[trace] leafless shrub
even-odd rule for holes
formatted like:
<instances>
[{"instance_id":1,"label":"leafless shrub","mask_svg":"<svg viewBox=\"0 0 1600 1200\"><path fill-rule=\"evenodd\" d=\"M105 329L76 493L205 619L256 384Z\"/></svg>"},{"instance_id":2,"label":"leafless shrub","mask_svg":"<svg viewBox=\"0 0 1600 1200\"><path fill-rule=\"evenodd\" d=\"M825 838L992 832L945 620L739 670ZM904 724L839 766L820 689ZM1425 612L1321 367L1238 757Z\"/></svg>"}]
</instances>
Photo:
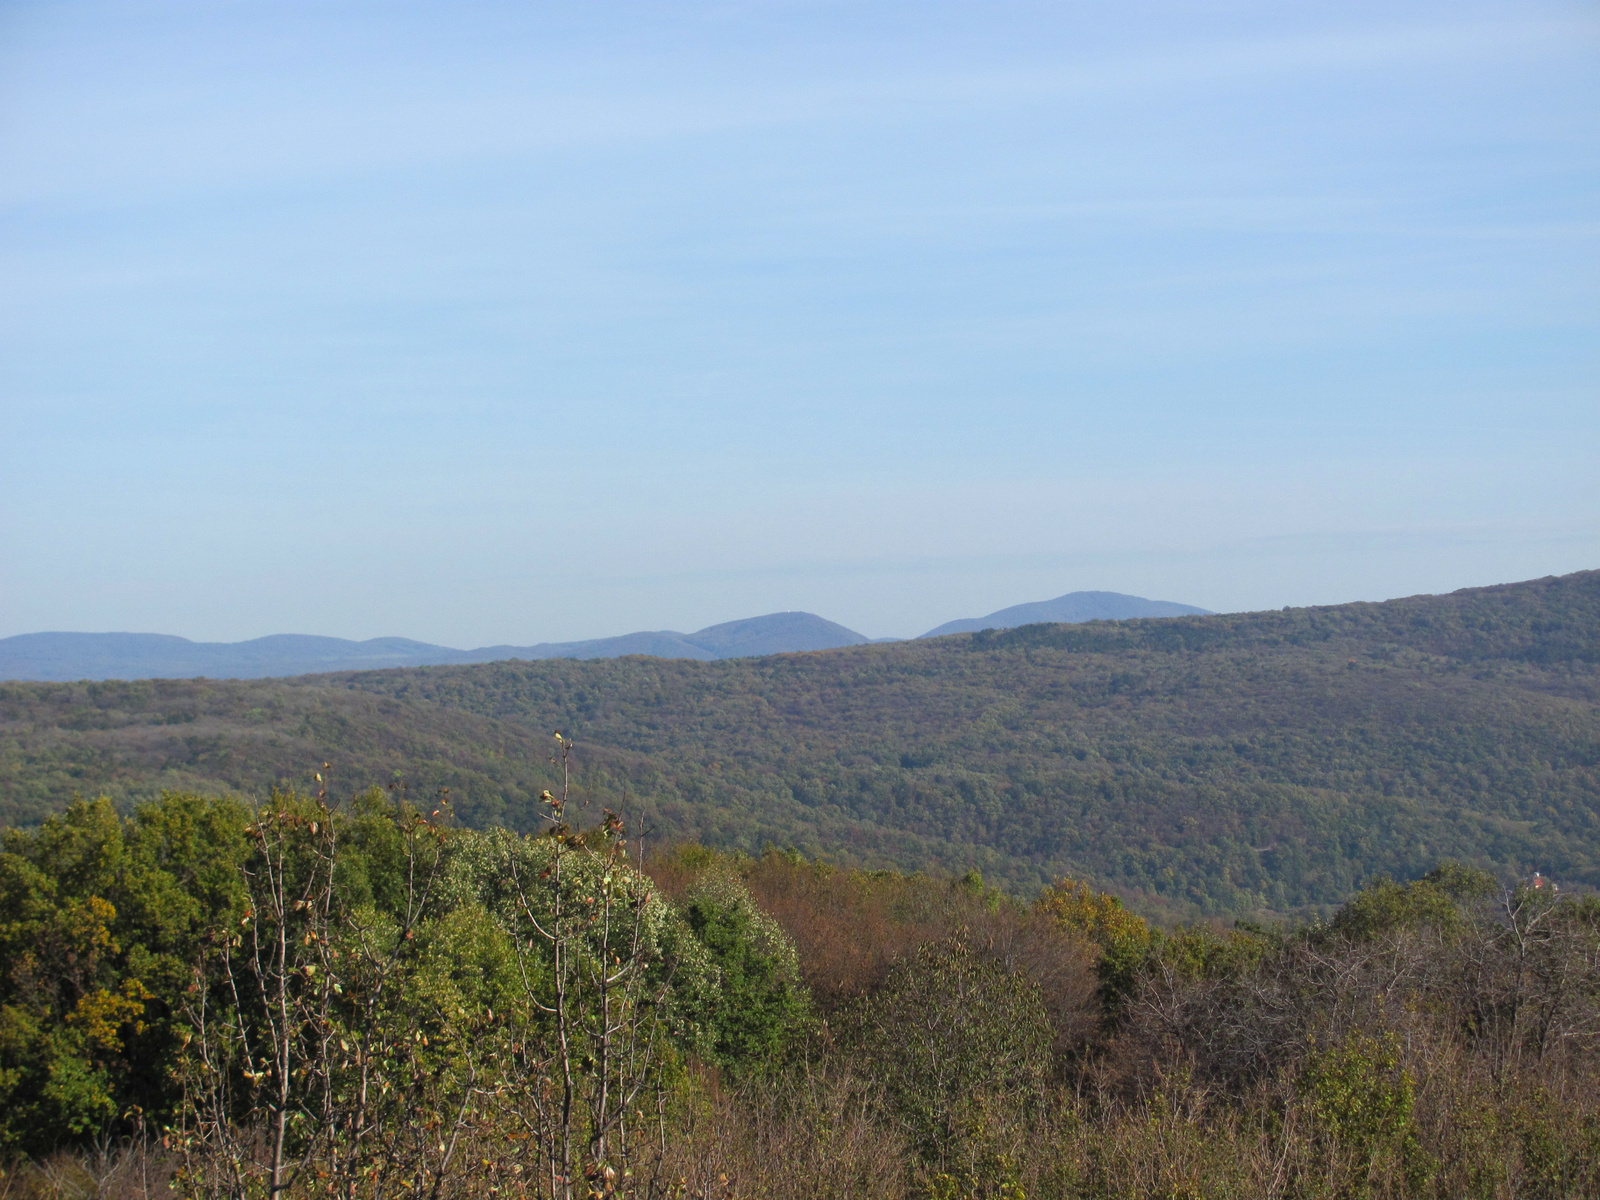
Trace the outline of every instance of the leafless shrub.
<instances>
[{"instance_id":1,"label":"leafless shrub","mask_svg":"<svg viewBox=\"0 0 1600 1200\"><path fill-rule=\"evenodd\" d=\"M677 1134L669 1144L661 1172L675 1198L695 1200L899 1200L909 1194L912 1158L902 1138L883 1119L880 1089L836 1065L811 1064L781 1078L751 1081L734 1090L704 1079L698 1096L678 1118Z\"/></svg>"},{"instance_id":2,"label":"leafless shrub","mask_svg":"<svg viewBox=\"0 0 1600 1200\"><path fill-rule=\"evenodd\" d=\"M177 1194L169 1185L179 1164L177 1157L156 1143L131 1141L78 1152L61 1151L42 1160L0 1171L0 1200L174 1200Z\"/></svg>"}]
</instances>

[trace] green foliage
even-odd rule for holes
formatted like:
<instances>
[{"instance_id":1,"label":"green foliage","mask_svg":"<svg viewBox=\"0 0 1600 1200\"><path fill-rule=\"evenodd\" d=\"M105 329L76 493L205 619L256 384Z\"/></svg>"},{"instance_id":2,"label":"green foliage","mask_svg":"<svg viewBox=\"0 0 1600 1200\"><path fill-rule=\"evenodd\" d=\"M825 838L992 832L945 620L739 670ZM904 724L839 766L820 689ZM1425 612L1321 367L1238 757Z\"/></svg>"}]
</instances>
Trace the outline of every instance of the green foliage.
<instances>
[{"instance_id":1,"label":"green foliage","mask_svg":"<svg viewBox=\"0 0 1600 1200\"><path fill-rule=\"evenodd\" d=\"M519 969L530 974L533 999L549 1005L553 1000L554 978L549 946L538 936L532 922L552 920L558 906L569 912L600 913L596 905L608 902L638 922L628 933L638 943L630 952L645 964L656 990L663 990L662 1014L673 1042L686 1051L704 1050L714 1037L711 1016L720 1006L721 972L713 957L676 908L645 876L615 866L604 856L581 852L565 853L559 874L552 869L563 845L553 836L518 835L506 829L483 831L459 830L453 834L438 903L446 912L464 905L476 905L492 916L517 944L529 947ZM599 964L606 928L595 920L586 924L576 942L591 963Z\"/></svg>"},{"instance_id":2,"label":"green foliage","mask_svg":"<svg viewBox=\"0 0 1600 1200\"><path fill-rule=\"evenodd\" d=\"M1026 1200L1027 1192L1021 1181L1018 1163L1009 1155L988 1150L974 1156L972 1161L954 1169L929 1172L924 1184L929 1200Z\"/></svg>"},{"instance_id":3,"label":"green foliage","mask_svg":"<svg viewBox=\"0 0 1600 1200\"><path fill-rule=\"evenodd\" d=\"M449 787L458 819L474 827L538 828L540 790L552 786L547 731L558 727L579 738L577 796L629 796L627 816L666 837L755 853L768 842L850 862L957 873L972 868L1022 893L1064 874L1113 888L1138 910L1170 917L1324 915L1369 878L1415 879L1443 857L1517 877L1539 869L1563 881L1600 885L1600 650L1600 571L1558 579L1373 605L1025 629L810 654L712 662L645 659L515 662L267 680L0 685L0 818L23 824L64 807L74 793L105 794L124 806L168 788L259 794L331 760L343 793L389 783L402 769L418 798Z\"/></svg>"},{"instance_id":4,"label":"green foliage","mask_svg":"<svg viewBox=\"0 0 1600 1200\"><path fill-rule=\"evenodd\" d=\"M1241 926L1223 931L1211 925L1194 925L1180 928L1160 938L1155 944L1153 958L1164 969L1180 977L1193 980L1217 980L1237 978L1256 970L1279 943L1274 932Z\"/></svg>"},{"instance_id":5,"label":"green foliage","mask_svg":"<svg viewBox=\"0 0 1600 1200\"><path fill-rule=\"evenodd\" d=\"M1535 1084L1512 1112L1506 1133L1516 1142L1525 1175L1527 1194L1541 1196L1600 1196L1600 1113L1590 1112L1574 1122L1571 1104L1565 1104L1545 1086Z\"/></svg>"},{"instance_id":6,"label":"green foliage","mask_svg":"<svg viewBox=\"0 0 1600 1200\"><path fill-rule=\"evenodd\" d=\"M1415 1124L1415 1080L1401 1065L1396 1039L1355 1032L1336 1044L1314 1050L1303 1068L1298 1082L1319 1128L1356 1167L1348 1193L1360 1196L1370 1195L1374 1173L1384 1166L1398 1166L1412 1192L1422 1190L1432 1169L1421 1149Z\"/></svg>"},{"instance_id":7,"label":"green foliage","mask_svg":"<svg viewBox=\"0 0 1600 1200\"><path fill-rule=\"evenodd\" d=\"M5 832L0 855L0 1155L28 1154L175 1119L180 1081L229 1076L227 1111L250 1112L273 1079L250 1031L262 1018L261 979L235 996L220 970L260 973L247 960L251 934L274 930L257 887L267 865L260 830L276 830L286 895L316 892L316 872L327 871L328 910L292 904L280 919L292 956L283 968L296 1004L318 1003L325 1036L346 1047L347 1061L321 1085L335 1095L355 1063L443 1086L461 1072L460 1049L543 1028L553 975L547 947L529 936L529 919L548 919L556 898L548 883L558 841L497 830L483 833L426 825L405 803L374 791L331 814L313 798L278 792L255 814L234 802L171 794L119 818L108 801L77 802L36 829ZM558 896L571 909L590 911L597 895L640 917L628 945L650 975L666 1033L683 1052L709 1052L752 1067L778 1054L803 1020L807 1002L791 944L763 913L725 891L705 891L706 932L722 961L648 879L587 852L576 842L564 861ZM210 1065L183 1055L200 1018L233 1032L211 1047ZM336 974L340 989L317 1000L317 989ZM410 1094L398 1085L385 1094L393 1105ZM723 979L734 983L734 1002L723 1000ZM593 940L588 952L599 964L603 945Z\"/></svg>"},{"instance_id":8,"label":"green foliage","mask_svg":"<svg viewBox=\"0 0 1600 1200\"><path fill-rule=\"evenodd\" d=\"M158 1114L174 1100L167 1071L179 1033L177 1011L198 940L236 911L242 894L236 870L243 856L244 810L231 802L168 795L125 822L106 801L77 802L33 831L6 831L0 850L0 1153L31 1153L113 1129L129 1110Z\"/></svg>"},{"instance_id":9,"label":"green foliage","mask_svg":"<svg viewBox=\"0 0 1600 1200\"><path fill-rule=\"evenodd\" d=\"M1129 912L1118 898L1108 893L1098 893L1081 881L1059 879L1043 891L1035 902L1034 908L1054 923L1081 936L1094 947L1103 1000L1113 1010L1132 992L1156 942L1154 932L1144 918Z\"/></svg>"},{"instance_id":10,"label":"green foliage","mask_svg":"<svg viewBox=\"0 0 1600 1200\"><path fill-rule=\"evenodd\" d=\"M280 792L255 809L173 795L120 818L107 803L83 804L0 845L0 1064L7 1159L137 1132L136 1107L169 1146L133 1141L138 1171L194 1197L266 1195L275 1131L287 1152L280 1197L646 1196L783 1198L832 1195L1010 1200L1032 1196L1241 1199L1592 1197L1600 1186L1600 901L1540 886L1495 892L1481 872L1447 863L1409 884L1375 881L1326 922L1296 927L1206 923L1155 931L1106 893L1063 879L1027 908L971 871L944 878L838 868L773 851L758 858L688 847L634 871L614 819L578 833L559 818L545 835L453 829L394 795L371 794L331 811L320 798ZM115 1194L90 1153L72 1167L5 1168L6 1194L54 1194L29 1182L84 1178L83 1191ZM1125 950L1139 961L1097 1005L1094 966ZM808 978L834 989L811 1017Z\"/></svg>"},{"instance_id":11,"label":"green foliage","mask_svg":"<svg viewBox=\"0 0 1600 1200\"><path fill-rule=\"evenodd\" d=\"M1312 1052L1301 1075L1300 1085L1321 1125L1339 1141L1369 1150L1399 1141L1411 1133L1415 1083L1399 1066L1399 1051L1392 1038L1381 1039L1354 1033L1338 1044Z\"/></svg>"},{"instance_id":12,"label":"green foliage","mask_svg":"<svg viewBox=\"0 0 1600 1200\"><path fill-rule=\"evenodd\" d=\"M928 1162L941 1163L981 1136L989 1110L1038 1093L1050 1063L1051 1031L1037 983L1023 975L1007 971L1002 963L980 958L962 938L929 945L894 967L882 988L862 1003L851 1019L871 1073L882 1082L911 1140Z\"/></svg>"},{"instance_id":13,"label":"green foliage","mask_svg":"<svg viewBox=\"0 0 1600 1200\"><path fill-rule=\"evenodd\" d=\"M808 995L801 981L797 952L792 939L756 904L743 884L724 871L707 875L690 888L681 908L690 928L708 952L720 975L714 1010L705 1017L710 1058L732 1070L757 1070L778 1064L806 1025L809 1009Z\"/></svg>"},{"instance_id":14,"label":"green foliage","mask_svg":"<svg viewBox=\"0 0 1600 1200\"><path fill-rule=\"evenodd\" d=\"M1383 878L1367 886L1341 908L1331 923L1333 933L1357 940L1369 940L1401 930L1431 926L1447 936L1458 931L1465 920L1464 904L1488 897L1495 889L1495 880L1486 872L1447 862L1411 884L1400 885Z\"/></svg>"},{"instance_id":15,"label":"green foliage","mask_svg":"<svg viewBox=\"0 0 1600 1200\"><path fill-rule=\"evenodd\" d=\"M673 1049L701 1051L710 1040L702 1016L719 1011L720 972L683 918L627 860L620 823L610 814L598 828L577 832L564 821L565 798L546 793L552 826L546 835L452 831L407 806L371 796L340 812L315 799L277 793L246 829L251 848L241 867L248 905L234 927L219 928L205 946L183 1009L189 1035L176 1064L186 1090L174 1140L183 1153L182 1183L193 1196L290 1195L343 1195L437 1197L446 1180L490 1193L548 1176L570 1198L574 1181L626 1178L650 1109L659 1110L682 1066ZM493 1156L457 1156L463 1139L500 1143Z\"/></svg>"}]
</instances>

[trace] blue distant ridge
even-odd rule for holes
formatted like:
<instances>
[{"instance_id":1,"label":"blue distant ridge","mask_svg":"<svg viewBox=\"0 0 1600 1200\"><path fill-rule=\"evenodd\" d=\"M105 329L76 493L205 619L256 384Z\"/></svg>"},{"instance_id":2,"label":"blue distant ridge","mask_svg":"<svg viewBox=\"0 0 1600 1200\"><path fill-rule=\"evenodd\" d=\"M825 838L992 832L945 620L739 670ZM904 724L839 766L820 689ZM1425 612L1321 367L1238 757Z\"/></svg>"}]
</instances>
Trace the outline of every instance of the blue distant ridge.
<instances>
[{"instance_id":1,"label":"blue distant ridge","mask_svg":"<svg viewBox=\"0 0 1600 1200\"><path fill-rule=\"evenodd\" d=\"M835 648L869 642L865 636L809 613L785 612L719 624L688 635L671 631L643 632L587 641L519 646L501 645L466 651L395 637L358 641L308 635L274 635L237 643L204 643L162 634L44 632L0 639L0 680L57 681L157 678L261 678L326 672L542 658L607 658L633 654L705 660Z\"/></svg>"},{"instance_id":2,"label":"blue distant ridge","mask_svg":"<svg viewBox=\"0 0 1600 1200\"><path fill-rule=\"evenodd\" d=\"M609 638L525 646L497 645L467 651L393 636L357 641L323 636L280 634L234 643L206 643L163 634L43 632L0 639L0 680L62 682L82 680L161 678L266 678L328 672L550 658L594 659L632 655L709 660L822 650L898 639L873 639L816 615L803 612L783 612L713 625L693 633L642 631ZM923 637L1040 622L1205 614L1205 609L1107 592L1077 592L1049 601L1013 606L986 617L951 621Z\"/></svg>"},{"instance_id":3,"label":"blue distant ridge","mask_svg":"<svg viewBox=\"0 0 1600 1200\"><path fill-rule=\"evenodd\" d=\"M920 636L925 638L988 629L1006 629L1028 624L1049 623L1077 623L1102 619L1117 620L1195 615L1211 615L1209 610L1169 601L1156 601L1121 593L1098 591L1080 591L1066 594L1051 600L1017 605L999 610L984 617L952 620Z\"/></svg>"}]
</instances>

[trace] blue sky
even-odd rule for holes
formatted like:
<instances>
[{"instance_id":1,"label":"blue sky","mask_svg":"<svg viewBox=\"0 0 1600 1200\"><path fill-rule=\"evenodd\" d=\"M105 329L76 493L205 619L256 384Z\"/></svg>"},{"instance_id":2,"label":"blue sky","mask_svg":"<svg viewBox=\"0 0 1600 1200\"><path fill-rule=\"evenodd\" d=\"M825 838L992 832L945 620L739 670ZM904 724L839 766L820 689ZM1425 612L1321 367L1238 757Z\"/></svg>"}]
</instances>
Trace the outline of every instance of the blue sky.
<instances>
[{"instance_id":1,"label":"blue sky","mask_svg":"<svg viewBox=\"0 0 1600 1200\"><path fill-rule=\"evenodd\" d=\"M481 644L582 638L804 608L881 637L1076 589L1112 589L1228 610L1372 599L1600 567L1600 10L1556 0L786 3L6 2L0 6L0 636L43 629L150 630L220 641L290 631Z\"/></svg>"}]
</instances>

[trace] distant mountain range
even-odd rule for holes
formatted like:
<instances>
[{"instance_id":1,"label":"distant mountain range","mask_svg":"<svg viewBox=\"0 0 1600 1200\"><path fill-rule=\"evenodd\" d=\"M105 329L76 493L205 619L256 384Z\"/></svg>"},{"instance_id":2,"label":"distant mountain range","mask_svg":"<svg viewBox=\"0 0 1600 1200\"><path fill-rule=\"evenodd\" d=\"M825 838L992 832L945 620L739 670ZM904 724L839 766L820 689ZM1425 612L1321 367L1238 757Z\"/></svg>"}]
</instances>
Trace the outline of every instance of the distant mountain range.
<instances>
[{"instance_id":1,"label":"distant mountain range","mask_svg":"<svg viewBox=\"0 0 1600 1200\"><path fill-rule=\"evenodd\" d=\"M350 670L478 663L513 659L606 658L634 655L707 660L833 648L867 643L872 639L810 613L787 612L724 623L688 634L671 631L638 632L611 638L527 646L499 645L466 651L392 636L361 641L309 635L274 635L236 643L201 643L170 635L123 633L36 633L0 639L0 679L46 681L155 678L262 678Z\"/></svg>"},{"instance_id":2,"label":"distant mountain range","mask_svg":"<svg viewBox=\"0 0 1600 1200\"><path fill-rule=\"evenodd\" d=\"M311 635L279 634L236 643L205 643L163 634L44 632L0 639L0 680L57 681L157 678L263 678L340 671L558 658L597 659L632 655L709 660L822 650L896 639L873 639L809 612L782 612L719 624L691 633L644 631L607 638L526 646L500 645L463 650L392 636L361 641ZM1205 614L1201 608L1107 592L1074 592L1048 601L1014 606L983 617L951 621L921 636L927 637L1044 622L1066 622Z\"/></svg>"},{"instance_id":3,"label":"distant mountain range","mask_svg":"<svg viewBox=\"0 0 1600 1200\"><path fill-rule=\"evenodd\" d=\"M1211 615L1209 610L1168 601L1154 601L1135 596L1103 591L1080 591L1066 594L1051 600L1021 604L999 610L985 617L956 619L939 626L920 636L933 637L991 629L999 630L1040 623L1077 623L1102 619L1118 620L1199 615Z\"/></svg>"}]
</instances>

